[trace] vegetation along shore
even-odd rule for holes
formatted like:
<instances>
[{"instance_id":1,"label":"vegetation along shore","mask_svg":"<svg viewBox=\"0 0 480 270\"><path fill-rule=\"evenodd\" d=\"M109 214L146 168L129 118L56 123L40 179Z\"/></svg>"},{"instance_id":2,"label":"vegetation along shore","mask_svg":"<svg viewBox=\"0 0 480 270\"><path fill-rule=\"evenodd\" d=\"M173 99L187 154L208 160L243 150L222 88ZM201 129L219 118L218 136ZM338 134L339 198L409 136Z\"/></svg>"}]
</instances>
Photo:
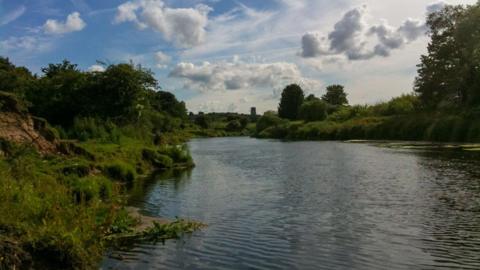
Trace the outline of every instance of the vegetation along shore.
<instances>
[{"instance_id":1,"label":"vegetation along shore","mask_svg":"<svg viewBox=\"0 0 480 270\"><path fill-rule=\"evenodd\" d=\"M171 222L158 222L154 220L147 227L141 217L126 208L129 195L141 189L145 180L153 171L184 170L194 167L194 162L185 143L191 137L248 136L294 140L419 140L453 142L480 142L480 31L480 4L469 6L446 6L443 10L430 14L427 21L431 40L428 46L428 53L421 58L413 93L394 98L390 101L371 105L349 105L346 89L341 85L329 85L323 97L307 96L299 85L291 84L284 89L277 111L266 112L261 117L231 113L208 113L188 114L185 103L178 100L172 93L162 90L151 71L133 63L105 65L105 71L82 71L68 60L41 68L41 74L32 74L27 68L14 66L8 58L0 57L0 269L91 269L97 267L108 246L133 238L143 241L154 241L175 237L202 227L200 223L181 219Z\"/></svg>"},{"instance_id":2,"label":"vegetation along shore","mask_svg":"<svg viewBox=\"0 0 480 270\"><path fill-rule=\"evenodd\" d=\"M312 95L305 97L302 89L297 85L291 85L284 89L278 110L265 113L256 126L255 136L261 138L273 138L293 140L347 140L351 139L398 140L416 140L458 142L480 142L480 64L479 43L480 37L477 29L480 22L480 4L469 6L448 6L443 10L429 15L427 22L431 39L428 46L428 53L421 57L413 93L395 98L389 101L372 105L349 105L344 87L340 85L332 85L327 87L325 95L319 98Z\"/></svg>"}]
</instances>

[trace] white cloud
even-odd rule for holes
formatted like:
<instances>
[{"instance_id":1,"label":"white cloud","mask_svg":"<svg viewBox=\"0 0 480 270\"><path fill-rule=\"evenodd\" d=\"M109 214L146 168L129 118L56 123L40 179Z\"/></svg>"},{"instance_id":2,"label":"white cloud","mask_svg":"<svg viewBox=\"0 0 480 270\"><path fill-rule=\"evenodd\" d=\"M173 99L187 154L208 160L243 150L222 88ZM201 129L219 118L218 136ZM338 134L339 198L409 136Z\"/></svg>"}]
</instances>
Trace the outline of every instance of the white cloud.
<instances>
[{"instance_id":1,"label":"white cloud","mask_svg":"<svg viewBox=\"0 0 480 270\"><path fill-rule=\"evenodd\" d=\"M392 50L399 49L425 35L427 31L427 27L423 21L408 18L397 28L391 26L385 19L380 24L369 27L365 20L367 13L366 6L349 10L334 26L334 30L329 33L327 38L322 36L318 33L306 33L302 38L302 47L300 55L305 58L326 56L333 55L342 55L349 60L364 60L379 56L385 57L390 56ZM376 37L376 41L372 41L370 37ZM372 42L374 44L369 46Z\"/></svg>"},{"instance_id":2,"label":"white cloud","mask_svg":"<svg viewBox=\"0 0 480 270\"><path fill-rule=\"evenodd\" d=\"M161 33L167 41L172 42L179 47L186 48L192 47L200 44L205 41L206 29L208 22L208 14L212 8L202 4L197 5L195 8L172 8L166 7L163 1L159 0L139 0L137 1L130 1L118 6L114 23L132 22L136 24L139 29L144 29L149 27Z\"/></svg>"},{"instance_id":3,"label":"white cloud","mask_svg":"<svg viewBox=\"0 0 480 270\"><path fill-rule=\"evenodd\" d=\"M77 12L73 12L67 16L66 22L62 22L52 19L47 20L43 26L43 30L48 34L63 34L82 30L86 25L86 24L79 15L81 14Z\"/></svg>"},{"instance_id":4,"label":"white cloud","mask_svg":"<svg viewBox=\"0 0 480 270\"><path fill-rule=\"evenodd\" d=\"M158 68L166 68L171 61L171 57L160 51L159 51L155 53L154 57Z\"/></svg>"},{"instance_id":5,"label":"white cloud","mask_svg":"<svg viewBox=\"0 0 480 270\"><path fill-rule=\"evenodd\" d=\"M51 43L45 39L34 36L23 36L19 37L10 37L4 40L0 41L0 53L6 53L23 51L31 53L34 52L41 52L46 50L51 47Z\"/></svg>"},{"instance_id":6,"label":"white cloud","mask_svg":"<svg viewBox=\"0 0 480 270\"><path fill-rule=\"evenodd\" d=\"M91 66L88 69L88 71L93 72L103 72L105 71L105 67L101 65L96 64Z\"/></svg>"},{"instance_id":7,"label":"white cloud","mask_svg":"<svg viewBox=\"0 0 480 270\"><path fill-rule=\"evenodd\" d=\"M322 82L310 79L303 76L298 66L292 63L282 62L263 64L237 62L233 63L227 62L221 62L213 63L205 62L200 65L182 62L176 65L169 75L170 77L182 79L184 82L184 88L194 90L205 92L215 91L219 92L229 90L255 89L256 90L278 91L288 84L297 83L307 88L319 88Z\"/></svg>"},{"instance_id":8,"label":"white cloud","mask_svg":"<svg viewBox=\"0 0 480 270\"><path fill-rule=\"evenodd\" d=\"M26 7L23 5L22 5L10 12L0 18L0 26L2 26L10 23L14 21L23 15L26 11Z\"/></svg>"}]
</instances>

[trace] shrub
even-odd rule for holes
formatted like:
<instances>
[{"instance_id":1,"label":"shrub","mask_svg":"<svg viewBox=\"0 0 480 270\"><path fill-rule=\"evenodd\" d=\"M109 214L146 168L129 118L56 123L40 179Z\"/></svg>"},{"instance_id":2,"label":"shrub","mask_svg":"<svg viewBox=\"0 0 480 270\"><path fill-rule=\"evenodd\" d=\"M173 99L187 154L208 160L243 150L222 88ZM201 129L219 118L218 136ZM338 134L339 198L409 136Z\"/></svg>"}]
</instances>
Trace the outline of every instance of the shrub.
<instances>
[{"instance_id":1,"label":"shrub","mask_svg":"<svg viewBox=\"0 0 480 270\"><path fill-rule=\"evenodd\" d=\"M75 202L89 202L94 199L98 199L107 200L111 198L113 189L111 181L103 177L99 176L92 176L94 177L76 178L71 182L72 193L74 197Z\"/></svg>"},{"instance_id":2,"label":"shrub","mask_svg":"<svg viewBox=\"0 0 480 270\"><path fill-rule=\"evenodd\" d=\"M134 168L130 165L126 163L118 161L111 163L104 166L104 171L108 177L109 177L114 180L118 180L132 185L135 179L136 175Z\"/></svg>"},{"instance_id":3,"label":"shrub","mask_svg":"<svg viewBox=\"0 0 480 270\"><path fill-rule=\"evenodd\" d=\"M154 166L159 169L164 169L171 168L173 165L173 160L169 156L162 154L158 151L150 149L144 149L142 152L142 156L144 160L145 160Z\"/></svg>"},{"instance_id":4,"label":"shrub","mask_svg":"<svg viewBox=\"0 0 480 270\"><path fill-rule=\"evenodd\" d=\"M321 121L325 119L327 115L327 105L323 102L319 100L314 100L312 101L308 101L303 103L300 109L299 115L300 119L307 121Z\"/></svg>"},{"instance_id":5,"label":"shrub","mask_svg":"<svg viewBox=\"0 0 480 270\"><path fill-rule=\"evenodd\" d=\"M70 138L75 139L82 141L86 141L90 139L99 139L104 142L113 142L118 143L121 137L121 133L117 126L113 122L109 121L104 121L89 117L84 118L75 118L72 128L70 130Z\"/></svg>"},{"instance_id":6,"label":"shrub","mask_svg":"<svg viewBox=\"0 0 480 270\"><path fill-rule=\"evenodd\" d=\"M90 164L82 162L83 163L77 163L72 165L68 165L62 168L61 170L63 174L67 176L70 175L75 175L79 177L83 177L88 176L91 172L92 169Z\"/></svg>"},{"instance_id":7,"label":"shrub","mask_svg":"<svg viewBox=\"0 0 480 270\"><path fill-rule=\"evenodd\" d=\"M229 122L228 122L226 126L226 131L231 132L236 132L240 131L244 128L240 122L239 120L233 120Z\"/></svg>"},{"instance_id":8,"label":"shrub","mask_svg":"<svg viewBox=\"0 0 480 270\"><path fill-rule=\"evenodd\" d=\"M274 126L279 125L286 122L286 121L282 119L272 112L266 112L263 116L258 119L256 129L257 134L261 133L264 130L270 127Z\"/></svg>"}]
</instances>

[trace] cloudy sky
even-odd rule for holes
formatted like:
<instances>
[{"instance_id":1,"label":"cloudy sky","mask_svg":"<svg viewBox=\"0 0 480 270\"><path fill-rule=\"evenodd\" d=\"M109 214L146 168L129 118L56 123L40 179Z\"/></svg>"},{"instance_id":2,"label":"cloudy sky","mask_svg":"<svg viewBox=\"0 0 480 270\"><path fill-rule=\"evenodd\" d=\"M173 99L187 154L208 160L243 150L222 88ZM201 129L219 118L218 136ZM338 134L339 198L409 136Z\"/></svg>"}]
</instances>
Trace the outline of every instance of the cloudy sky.
<instances>
[{"instance_id":1,"label":"cloudy sky","mask_svg":"<svg viewBox=\"0 0 480 270\"><path fill-rule=\"evenodd\" d=\"M282 88L288 83L299 83L307 93L322 95L326 85L336 83L345 84L351 103L375 103L411 91L420 55L425 52L427 41L424 16L448 4L473 4L477 0L452 0L448 2L431 0L269 0L91 0L0 0L0 55L7 56L17 65L23 65L38 73L45 64L68 59L84 70L102 71L103 67L97 63L97 59L106 63L119 63L131 60L153 70L162 87L172 92L187 103L188 108L193 111L226 111L247 112L252 105L263 111L276 108Z\"/></svg>"}]
</instances>

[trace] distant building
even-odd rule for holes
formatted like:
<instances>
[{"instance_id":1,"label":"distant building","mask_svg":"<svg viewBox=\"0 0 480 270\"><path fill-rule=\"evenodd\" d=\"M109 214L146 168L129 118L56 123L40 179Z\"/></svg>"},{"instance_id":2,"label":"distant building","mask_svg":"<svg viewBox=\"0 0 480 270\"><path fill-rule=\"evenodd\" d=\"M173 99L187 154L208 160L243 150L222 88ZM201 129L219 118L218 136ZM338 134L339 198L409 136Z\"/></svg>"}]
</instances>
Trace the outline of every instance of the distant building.
<instances>
[{"instance_id":1,"label":"distant building","mask_svg":"<svg viewBox=\"0 0 480 270\"><path fill-rule=\"evenodd\" d=\"M257 115L256 111L256 107L251 107L250 115L252 118L256 118Z\"/></svg>"}]
</instances>

